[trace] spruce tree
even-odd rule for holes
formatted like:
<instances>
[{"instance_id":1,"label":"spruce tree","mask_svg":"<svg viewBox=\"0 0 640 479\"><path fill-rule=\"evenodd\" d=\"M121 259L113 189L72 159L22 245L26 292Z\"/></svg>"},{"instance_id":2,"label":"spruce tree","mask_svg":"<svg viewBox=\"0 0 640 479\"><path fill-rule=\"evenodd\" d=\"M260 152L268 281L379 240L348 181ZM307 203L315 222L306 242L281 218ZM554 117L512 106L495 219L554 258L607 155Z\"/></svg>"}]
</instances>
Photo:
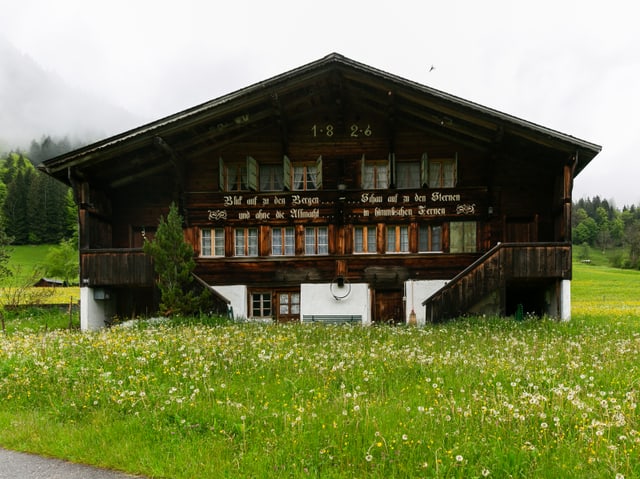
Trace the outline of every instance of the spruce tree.
<instances>
[{"instance_id":1,"label":"spruce tree","mask_svg":"<svg viewBox=\"0 0 640 479\"><path fill-rule=\"evenodd\" d=\"M156 281L161 294L160 313L166 315L186 315L196 313L198 301L191 286L193 281L192 272L195 267L195 262L191 245L185 242L182 227L182 218L173 202L166 219L160 217L158 229L153 240L144 242L144 251L152 257L155 271L157 276Z\"/></svg>"}]
</instances>

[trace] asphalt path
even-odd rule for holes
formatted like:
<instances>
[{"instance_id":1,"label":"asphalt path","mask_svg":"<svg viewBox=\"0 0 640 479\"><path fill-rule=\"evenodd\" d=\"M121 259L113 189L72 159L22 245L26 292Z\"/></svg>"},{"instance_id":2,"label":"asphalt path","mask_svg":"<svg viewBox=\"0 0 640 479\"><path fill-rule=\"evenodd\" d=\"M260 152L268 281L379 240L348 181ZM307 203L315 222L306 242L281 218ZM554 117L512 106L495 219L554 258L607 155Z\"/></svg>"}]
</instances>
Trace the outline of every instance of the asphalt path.
<instances>
[{"instance_id":1,"label":"asphalt path","mask_svg":"<svg viewBox=\"0 0 640 479\"><path fill-rule=\"evenodd\" d=\"M134 476L114 471L77 464L57 459L47 458L35 455L0 449L0 479L125 479L140 478L140 476Z\"/></svg>"}]
</instances>

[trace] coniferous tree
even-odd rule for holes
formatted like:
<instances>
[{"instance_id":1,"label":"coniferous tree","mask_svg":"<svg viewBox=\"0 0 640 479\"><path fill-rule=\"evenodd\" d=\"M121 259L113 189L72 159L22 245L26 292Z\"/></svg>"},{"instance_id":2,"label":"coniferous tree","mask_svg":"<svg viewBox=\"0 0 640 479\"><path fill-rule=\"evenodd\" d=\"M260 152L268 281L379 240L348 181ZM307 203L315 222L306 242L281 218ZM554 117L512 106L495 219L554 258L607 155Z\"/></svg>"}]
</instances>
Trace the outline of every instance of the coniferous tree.
<instances>
[{"instance_id":1,"label":"coniferous tree","mask_svg":"<svg viewBox=\"0 0 640 479\"><path fill-rule=\"evenodd\" d=\"M197 305L198 301L191 287L193 280L191 273L195 267L195 262L191 245L185 242L182 227L182 218L173 202L166 219L160 217L158 228L153 241L145 241L144 251L152 257L157 278L157 284L161 294L160 313L167 315L180 315L191 314L197 311Z\"/></svg>"}]
</instances>

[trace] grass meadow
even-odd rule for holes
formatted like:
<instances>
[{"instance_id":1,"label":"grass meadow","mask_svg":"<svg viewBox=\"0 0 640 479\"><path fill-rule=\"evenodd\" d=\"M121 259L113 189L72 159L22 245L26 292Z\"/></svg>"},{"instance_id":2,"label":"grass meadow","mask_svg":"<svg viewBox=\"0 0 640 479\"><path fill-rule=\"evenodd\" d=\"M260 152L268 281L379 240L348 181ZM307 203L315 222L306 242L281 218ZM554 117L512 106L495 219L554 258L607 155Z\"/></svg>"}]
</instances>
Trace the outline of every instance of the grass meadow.
<instances>
[{"instance_id":1,"label":"grass meadow","mask_svg":"<svg viewBox=\"0 0 640 479\"><path fill-rule=\"evenodd\" d=\"M158 478L337 478L350 477L397 478L629 478L640 477L640 424L637 404L640 399L640 273L577 263L574 268L572 321L563 324L546 319L469 318L421 328L235 324L205 324L196 320L138 324L91 333L24 326L0 336L0 445Z\"/></svg>"}]
</instances>

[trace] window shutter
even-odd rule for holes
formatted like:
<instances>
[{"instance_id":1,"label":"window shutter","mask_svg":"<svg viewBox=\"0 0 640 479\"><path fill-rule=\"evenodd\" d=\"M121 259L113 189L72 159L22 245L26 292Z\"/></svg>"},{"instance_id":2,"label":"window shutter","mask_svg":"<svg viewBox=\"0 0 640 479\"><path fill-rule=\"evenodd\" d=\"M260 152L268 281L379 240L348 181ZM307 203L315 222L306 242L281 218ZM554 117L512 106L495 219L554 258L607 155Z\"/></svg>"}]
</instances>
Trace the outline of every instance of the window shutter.
<instances>
[{"instance_id":1,"label":"window shutter","mask_svg":"<svg viewBox=\"0 0 640 479\"><path fill-rule=\"evenodd\" d=\"M252 156L247 156L246 160L247 162L247 185L250 190L257 190L257 186L258 168L256 160Z\"/></svg>"},{"instance_id":2,"label":"window shutter","mask_svg":"<svg viewBox=\"0 0 640 479\"><path fill-rule=\"evenodd\" d=\"M365 173L366 175L365 168L365 155L363 152L361 159L361 188L365 189Z\"/></svg>"},{"instance_id":3,"label":"window shutter","mask_svg":"<svg viewBox=\"0 0 640 479\"><path fill-rule=\"evenodd\" d=\"M321 190L322 186L322 157L321 155L317 158L316 163L316 188Z\"/></svg>"},{"instance_id":4,"label":"window shutter","mask_svg":"<svg viewBox=\"0 0 640 479\"><path fill-rule=\"evenodd\" d=\"M223 191L226 190L226 185L224 180L225 176L224 167L224 161L222 157L219 157L219 190Z\"/></svg>"},{"instance_id":5,"label":"window shutter","mask_svg":"<svg viewBox=\"0 0 640 479\"><path fill-rule=\"evenodd\" d=\"M395 187L397 186L397 173L395 167L396 162L395 161L395 153L390 152L388 156L387 175L387 185Z\"/></svg>"},{"instance_id":6,"label":"window shutter","mask_svg":"<svg viewBox=\"0 0 640 479\"><path fill-rule=\"evenodd\" d=\"M422 155L421 160L421 179L420 183L421 187L427 187L428 185L428 156L426 152L425 151Z\"/></svg>"},{"instance_id":7,"label":"window shutter","mask_svg":"<svg viewBox=\"0 0 640 479\"><path fill-rule=\"evenodd\" d=\"M456 151L455 155L453 167L453 187L456 187L457 185L457 174L458 158L458 154Z\"/></svg>"},{"instance_id":8,"label":"window shutter","mask_svg":"<svg viewBox=\"0 0 640 479\"><path fill-rule=\"evenodd\" d=\"M292 181L291 176L291 164L290 160L287 155L283 155L283 188L287 190L291 190Z\"/></svg>"}]
</instances>

